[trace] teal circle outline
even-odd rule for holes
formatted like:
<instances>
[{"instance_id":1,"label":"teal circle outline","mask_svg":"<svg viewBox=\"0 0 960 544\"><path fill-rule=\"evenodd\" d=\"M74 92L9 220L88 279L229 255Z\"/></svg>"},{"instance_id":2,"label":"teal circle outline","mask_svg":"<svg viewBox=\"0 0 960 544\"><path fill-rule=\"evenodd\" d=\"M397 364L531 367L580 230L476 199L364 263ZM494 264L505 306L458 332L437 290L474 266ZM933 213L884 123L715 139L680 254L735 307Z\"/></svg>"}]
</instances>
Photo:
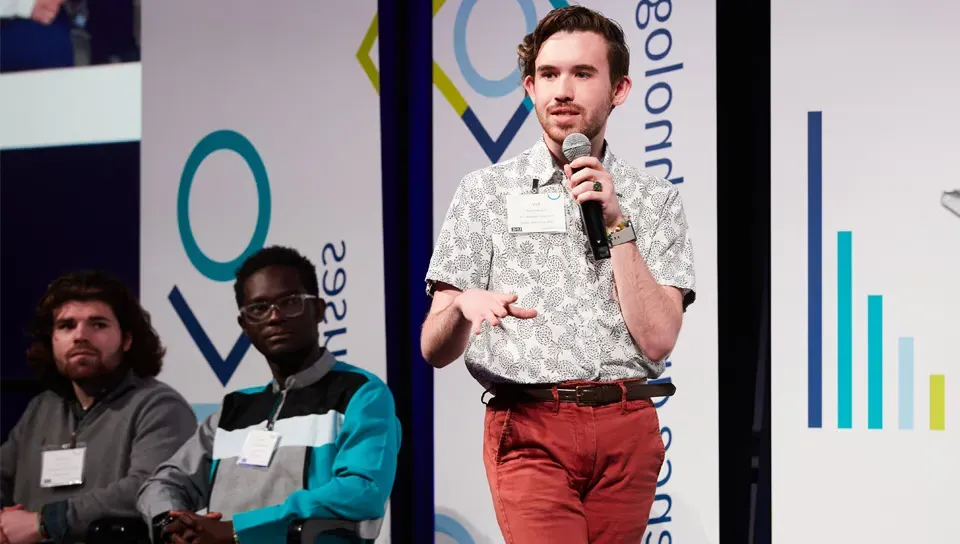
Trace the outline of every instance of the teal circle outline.
<instances>
[{"instance_id":1,"label":"teal circle outline","mask_svg":"<svg viewBox=\"0 0 960 544\"><path fill-rule=\"evenodd\" d=\"M189 155L181 175L177 198L177 217L179 232L184 249L193 266L204 276L214 281L229 281L235 278L236 271L245 259L263 247L266 241L271 215L271 194L267 172L261 157L251 142L238 132L230 130L219 130L210 133L198 142ZM258 196L258 207L257 222L252 236L245 250L235 259L226 262L211 260L200 248L192 231L189 215L189 201L193 180L200 165L208 156L220 150L227 150L235 152L243 158L253 174Z\"/></svg>"}]
</instances>

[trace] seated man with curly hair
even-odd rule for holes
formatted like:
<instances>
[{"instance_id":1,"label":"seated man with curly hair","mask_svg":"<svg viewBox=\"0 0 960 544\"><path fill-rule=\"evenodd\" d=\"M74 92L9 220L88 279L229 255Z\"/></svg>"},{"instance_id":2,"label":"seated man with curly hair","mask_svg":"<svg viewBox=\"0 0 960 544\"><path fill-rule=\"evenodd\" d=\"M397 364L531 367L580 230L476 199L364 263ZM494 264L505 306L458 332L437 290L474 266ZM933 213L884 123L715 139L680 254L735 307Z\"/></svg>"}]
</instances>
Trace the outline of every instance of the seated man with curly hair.
<instances>
[{"instance_id":1,"label":"seated man with curly hair","mask_svg":"<svg viewBox=\"0 0 960 544\"><path fill-rule=\"evenodd\" d=\"M0 450L0 500L4 509L0 517L0 542L15 544L52 540L56 542L82 540L91 522L110 517L137 517L136 492L159 464L170 457L196 430L196 416L182 395L155 379L161 368L164 350L146 312L129 289L118 280L99 271L66 274L52 283L38 304L30 332L35 341L27 352L27 359L48 389L33 399Z\"/></svg>"}]
</instances>

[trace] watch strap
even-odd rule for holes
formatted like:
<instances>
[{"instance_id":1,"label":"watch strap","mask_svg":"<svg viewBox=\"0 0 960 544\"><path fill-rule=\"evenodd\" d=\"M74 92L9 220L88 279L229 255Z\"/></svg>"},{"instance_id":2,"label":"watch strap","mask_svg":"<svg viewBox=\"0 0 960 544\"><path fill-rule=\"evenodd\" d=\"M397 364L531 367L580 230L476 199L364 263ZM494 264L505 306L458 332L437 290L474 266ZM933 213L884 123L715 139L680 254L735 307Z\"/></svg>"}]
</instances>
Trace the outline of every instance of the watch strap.
<instances>
[{"instance_id":1,"label":"watch strap","mask_svg":"<svg viewBox=\"0 0 960 544\"><path fill-rule=\"evenodd\" d=\"M635 231L630 221L619 224L617 230L608 233L608 242L610 247L626 243L636 241L636 236Z\"/></svg>"}]
</instances>

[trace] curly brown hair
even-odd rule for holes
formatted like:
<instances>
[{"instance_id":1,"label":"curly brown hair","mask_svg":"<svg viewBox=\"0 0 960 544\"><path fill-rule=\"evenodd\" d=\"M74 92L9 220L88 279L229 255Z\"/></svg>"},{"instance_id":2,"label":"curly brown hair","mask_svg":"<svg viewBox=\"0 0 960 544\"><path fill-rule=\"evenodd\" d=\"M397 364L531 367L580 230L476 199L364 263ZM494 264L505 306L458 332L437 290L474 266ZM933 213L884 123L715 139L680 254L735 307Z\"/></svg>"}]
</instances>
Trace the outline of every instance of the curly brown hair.
<instances>
[{"instance_id":1,"label":"curly brown hair","mask_svg":"<svg viewBox=\"0 0 960 544\"><path fill-rule=\"evenodd\" d=\"M82 271L63 275L50 284L37 306L28 332L34 341L26 352L27 361L43 382L55 389L67 385L66 380L59 372L53 357L52 342L54 312L67 302L96 300L109 305L115 314L122 332L131 336L131 347L124 355L122 364L129 368L137 375L143 377L153 377L159 374L165 350L156 331L151 324L149 313L144 310L131 290L116 278L102 271Z\"/></svg>"},{"instance_id":2,"label":"curly brown hair","mask_svg":"<svg viewBox=\"0 0 960 544\"><path fill-rule=\"evenodd\" d=\"M629 65L629 52L623 30L617 22L604 16L600 13L582 6L575 5L552 10L540 21L532 33L526 35L518 46L518 64L523 81L528 76L533 77L536 71L535 62L543 43L553 35L560 32L594 32L604 37L607 42L611 84L616 85L623 77L628 75Z\"/></svg>"}]
</instances>

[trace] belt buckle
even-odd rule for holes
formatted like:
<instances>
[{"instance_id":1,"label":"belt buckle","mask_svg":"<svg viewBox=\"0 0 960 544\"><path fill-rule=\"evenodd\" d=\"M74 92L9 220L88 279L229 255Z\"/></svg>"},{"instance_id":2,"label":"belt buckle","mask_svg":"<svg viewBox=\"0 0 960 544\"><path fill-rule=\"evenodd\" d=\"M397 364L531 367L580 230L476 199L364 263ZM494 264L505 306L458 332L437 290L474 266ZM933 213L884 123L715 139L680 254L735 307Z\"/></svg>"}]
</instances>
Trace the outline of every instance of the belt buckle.
<instances>
[{"instance_id":1,"label":"belt buckle","mask_svg":"<svg viewBox=\"0 0 960 544\"><path fill-rule=\"evenodd\" d=\"M579 406L598 406L597 389L593 386L575 386L575 392L576 404Z\"/></svg>"}]
</instances>

